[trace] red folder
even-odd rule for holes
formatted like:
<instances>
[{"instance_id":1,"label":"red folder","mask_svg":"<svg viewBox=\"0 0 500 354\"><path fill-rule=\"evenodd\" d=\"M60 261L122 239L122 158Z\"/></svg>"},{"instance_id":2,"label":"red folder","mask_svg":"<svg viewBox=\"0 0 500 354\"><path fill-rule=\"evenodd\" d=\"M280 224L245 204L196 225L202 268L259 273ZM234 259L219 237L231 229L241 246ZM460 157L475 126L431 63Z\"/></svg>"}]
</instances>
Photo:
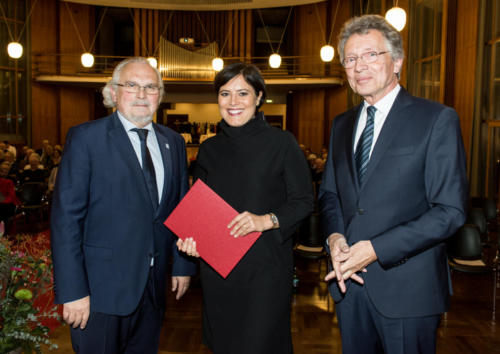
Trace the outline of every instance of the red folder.
<instances>
[{"instance_id":1,"label":"red folder","mask_svg":"<svg viewBox=\"0 0 500 354\"><path fill-rule=\"evenodd\" d=\"M164 224L182 239L192 237L196 242L196 248L201 257L225 279L235 266L251 247L261 234L260 232L254 232L242 237L234 238L227 227L231 220L240 213L234 209L203 182L199 178L189 191L165 221Z\"/></svg>"}]
</instances>

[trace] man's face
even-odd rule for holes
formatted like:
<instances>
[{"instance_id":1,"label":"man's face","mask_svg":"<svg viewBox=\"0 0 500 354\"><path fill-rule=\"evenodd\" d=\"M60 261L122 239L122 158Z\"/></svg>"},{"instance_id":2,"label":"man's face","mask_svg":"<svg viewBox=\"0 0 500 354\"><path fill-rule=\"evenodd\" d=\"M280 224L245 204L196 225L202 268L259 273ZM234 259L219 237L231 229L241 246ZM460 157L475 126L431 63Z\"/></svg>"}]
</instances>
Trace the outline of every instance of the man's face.
<instances>
[{"instance_id":1,"label":"man's face","mask_svg":"<svg viewBox=\"0 0 500 354\"><path fill-rule=\"evenodd\" d=\"M120 86L112 86L111 92L113 101L115 102L118 110L125 118L141 128L152 121L152 117L159 105L159 93L151 95L146 94L144 89L142 88L136 93L127 92L125 88ZM129 63L122 69L120 77L119 84L132 83L142 86L153 85L159 86L158 78L156 73L152 67L146 63Z\"/></svg>"},{"instance_id":2,"label":"man's face","mask_svg":"<svg viewBox=\"0 0 500 354\"><path fill-rule=\"evenodd\" d=\"M378 55L377 60L372 63L366 63L359 57L365 53L370 52L384 52L389 50L387 42L381 32L377 30L371 30L366 34L353 34L346 42L344 48L344 57L358 57L353 68L345 69L348 81L353 91L364 97L367 102L372 105L381 99L397 85L398 81L396 74L400 71L402 64L402 59L393 60L390 52Z\"/></svg>"}]
</instances>

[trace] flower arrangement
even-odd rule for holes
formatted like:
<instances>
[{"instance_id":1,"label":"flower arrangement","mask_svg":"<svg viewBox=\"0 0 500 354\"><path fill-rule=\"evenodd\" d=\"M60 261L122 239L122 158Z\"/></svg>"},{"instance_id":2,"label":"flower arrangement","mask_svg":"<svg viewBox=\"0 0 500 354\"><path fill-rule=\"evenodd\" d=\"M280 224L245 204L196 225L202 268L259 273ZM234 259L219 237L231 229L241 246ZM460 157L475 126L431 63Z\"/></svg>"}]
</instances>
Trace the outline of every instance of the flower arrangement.
<instances>
[{"instance_id":1,"label":"flower arrangement","mask_svg":"<svg viewBox=\"0 0 500 354\"><path fill-rule=\"evenodd\" d=\"M0 236L0 354L20 349L25 353L41 353L41 344L46 345L50 350L58 347L49 341L49 328L41 323L44 319L51 318L59 319L58 308L50 303L43 306L34 306L34 300L42 298L52 291L52 268L48 248L43 249L37 257L23 251L23 241L15 243ZM18 240L24 240L25 244L30 242L30 235L23 237L17 237Z\"/></svg>"}]
</instances>

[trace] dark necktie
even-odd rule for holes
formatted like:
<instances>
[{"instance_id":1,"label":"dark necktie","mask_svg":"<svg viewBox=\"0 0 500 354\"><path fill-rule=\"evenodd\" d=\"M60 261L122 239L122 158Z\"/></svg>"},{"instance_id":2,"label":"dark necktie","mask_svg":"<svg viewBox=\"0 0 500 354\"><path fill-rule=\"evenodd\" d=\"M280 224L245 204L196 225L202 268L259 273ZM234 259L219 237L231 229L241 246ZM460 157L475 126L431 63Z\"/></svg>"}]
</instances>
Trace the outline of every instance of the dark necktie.
<instances>
[{"instance_id":1,"label":"dark necktie","mask_svg":"<svg viewBox=\"0 0 500 354\"><path fill-rule=\"evenodd\" d=\"M159 203L158 196L158 191L157 187L156 176L152 159L149 150L147 146L147 136L149 131L146 129L142 129L134 128L130 130L137 132L139 137L141 145L142 167L143 172L150 194L155 209L157 208Z\"/></svg>"},{"instance_id":2,"label":"dark necktie","mask_svg":"<svg viewBox=\"0 0 500 354\"><path fill-rule=\"evenodd\" d=\"M374 119L376 108L373 106L367 106L367 118L366 125L359 139L357 147L355 153L355 159L358 176L359 185L363 184L365 176L370 155L370 152L372 144L374 131Z\"/></svg>"}]
</instances>

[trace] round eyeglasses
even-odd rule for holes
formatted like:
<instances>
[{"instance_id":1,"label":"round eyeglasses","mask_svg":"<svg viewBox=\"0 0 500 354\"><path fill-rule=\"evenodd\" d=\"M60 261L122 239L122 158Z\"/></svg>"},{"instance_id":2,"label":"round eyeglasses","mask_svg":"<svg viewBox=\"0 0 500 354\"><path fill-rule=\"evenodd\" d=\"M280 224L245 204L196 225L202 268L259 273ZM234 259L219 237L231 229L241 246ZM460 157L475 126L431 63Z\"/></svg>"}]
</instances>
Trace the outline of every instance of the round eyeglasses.
<instances>
[{"instance_id":1,"label":"round eyeglasses","mask_svg":"<svg viewBox=\"0 0 500 354\"><path fill-rule=\"evenodd\" d=\"M384 51L378 52L374 51L370 51L364 53L359 56L349 56L345 57L342 63L343 67L347 69L353 68L356 64L357 60L360 59L363 63L368 64L377 61L379 55L386 54L384 53L388 53L391 51Z\"/></svg>"},{"instance_id":2,"label":"round eyeglasses","mask_svg":"<svg viewBox=\"0 0 500 354\"><path fill-rule=\"evenodd\" d=\"M161 88L155 85L151 84L150 84L143 86L140 85L134 82L127 82L123 84L117 83L115 84L118 86L123 87L126 92L131 93L139 93L141 89L144 89L144 92L148 95L155 95L159 93L160 89Z\"/></svg>"}]
</instances>

